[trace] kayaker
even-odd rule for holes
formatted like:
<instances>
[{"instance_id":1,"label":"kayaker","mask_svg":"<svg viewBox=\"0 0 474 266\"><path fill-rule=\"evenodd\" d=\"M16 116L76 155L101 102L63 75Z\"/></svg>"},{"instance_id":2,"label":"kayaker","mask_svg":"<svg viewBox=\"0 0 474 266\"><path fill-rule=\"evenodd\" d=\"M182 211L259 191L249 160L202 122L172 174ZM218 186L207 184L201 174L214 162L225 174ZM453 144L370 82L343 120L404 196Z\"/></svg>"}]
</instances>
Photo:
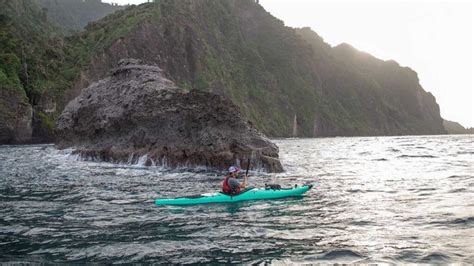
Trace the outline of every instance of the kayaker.
<instances>
[{"instance_id":1,"label":"kayaker","mask_svg":"<svg viewBox=\"0 0 474 266\"><path fill-rule=\"evenodd\" d=\"M241 189L244 189L246 186L247 177L246 176L243 183L241 183L237 180L239 176L240 170L238 167L232 166L230 167L229 168L228 175L224 178L223 184L222 191L227 194L235 195L240 193Z\"/></svg>"}]
</instances>

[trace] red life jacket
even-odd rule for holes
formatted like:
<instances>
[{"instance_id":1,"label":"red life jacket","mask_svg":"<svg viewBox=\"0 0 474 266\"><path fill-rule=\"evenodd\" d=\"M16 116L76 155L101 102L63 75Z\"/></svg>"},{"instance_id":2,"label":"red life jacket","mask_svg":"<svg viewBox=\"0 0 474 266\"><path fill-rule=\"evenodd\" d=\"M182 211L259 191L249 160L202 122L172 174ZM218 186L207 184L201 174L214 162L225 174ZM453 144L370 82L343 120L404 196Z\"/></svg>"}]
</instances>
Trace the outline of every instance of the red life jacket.
<instances>
[{"instance_id":1,"label":"red life jacket","mask_svg":"<svg viewBox=\"0 0 474 266\"><path fill-rule=\"evenodd\" d=\"M234 190L232 190L232 189L228 183L230 176L226 176L223 182L223 184L222 191L227 194L239 194L240 192L240 187Z\"/></svg>"}]
</instances>

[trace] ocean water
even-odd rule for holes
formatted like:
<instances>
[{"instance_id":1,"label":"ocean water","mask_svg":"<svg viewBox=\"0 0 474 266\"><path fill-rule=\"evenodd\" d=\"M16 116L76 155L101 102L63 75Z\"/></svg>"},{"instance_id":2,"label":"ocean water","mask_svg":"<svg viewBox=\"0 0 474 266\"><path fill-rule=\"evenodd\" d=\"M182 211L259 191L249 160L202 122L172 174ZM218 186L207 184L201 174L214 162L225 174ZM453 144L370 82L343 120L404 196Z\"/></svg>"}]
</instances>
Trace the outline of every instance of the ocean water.
<instances>
[{"instance_id":1,"label":"ocean water","mask_svg":"<svg viewBox=\"0 0 474 266\"><path fill-rule=\"evenodd\" d=\"M279 174L252 173L250 184L258 187L266 183L276 183L286 186L311 182L316 186L301 198L222 204L198 205L186 207L157 207L152 200L159 198L217 191L221 186L222 174L201 169L187 169L171 170L160 167L150 167L81 161L70 155L68 150L56 150L53 145L0 146L0 262L66 262L131 263L136 262L175 263L269 263L279 265L300 263L474 263L474 136L462 135L458 136L422 136L298 139L274 140L280 148L280 158L287 172Z\"/></svg>"}]
</instances>

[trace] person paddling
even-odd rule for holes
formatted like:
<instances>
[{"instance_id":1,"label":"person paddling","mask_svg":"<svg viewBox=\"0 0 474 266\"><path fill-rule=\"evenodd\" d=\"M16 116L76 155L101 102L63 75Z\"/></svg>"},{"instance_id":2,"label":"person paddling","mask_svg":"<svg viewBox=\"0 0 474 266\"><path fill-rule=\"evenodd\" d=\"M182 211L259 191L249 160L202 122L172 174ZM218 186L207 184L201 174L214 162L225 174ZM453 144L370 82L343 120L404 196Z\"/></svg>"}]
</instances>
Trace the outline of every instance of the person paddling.
<instances>
[{"instance_id":1,"label":"person paddling","mask_svg":"<svg viewBox=\"0 0 474 266\"><path fill-rule=\"evenodd\" d=\"M245 189L247 181L247 175L245 176L244 181L245 182L241 183L237 180L239 176L240 170L238 167L232 166L229 168L229 172L226 176L223 182L223 184L222 191L227 194L234 195L239 194L241 190L241 189Z\"/></svg>"}]
</instances>

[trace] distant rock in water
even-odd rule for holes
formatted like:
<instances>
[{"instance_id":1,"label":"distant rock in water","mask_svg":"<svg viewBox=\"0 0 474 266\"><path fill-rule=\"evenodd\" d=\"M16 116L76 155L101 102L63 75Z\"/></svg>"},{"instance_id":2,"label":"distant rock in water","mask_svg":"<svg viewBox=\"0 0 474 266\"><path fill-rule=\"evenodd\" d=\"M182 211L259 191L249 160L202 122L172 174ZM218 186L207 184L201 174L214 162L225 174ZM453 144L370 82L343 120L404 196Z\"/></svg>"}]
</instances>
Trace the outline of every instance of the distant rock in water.
<instances>
[{"instance_id":1,"label":"distant rock in water","mask_svg":"<svg viewBox=\"0 0 474 266\"><path fill-rule=\"evenodd\" d=\"M171 167L188 166L205 166L217 169L225 169L230 165L241 164L245 167L248 158L252 159L252 169L262 168L270 172L282 172L282 166L278 158L278 147L261 134L251 125L243 120L237 107L224 97L206 92L193 90L189 92L178 87L171 81L164 77L160 68L152 65L144 65L141 61L133 59L120 60L119 66L113 70L110 76L82 90L81 94L67 105L57 122L57 143L59 148L73 148L75 153L87 158L106 161L136 163L140 159L147 165L166 165Z\"/></svg>"}]
</instances>

